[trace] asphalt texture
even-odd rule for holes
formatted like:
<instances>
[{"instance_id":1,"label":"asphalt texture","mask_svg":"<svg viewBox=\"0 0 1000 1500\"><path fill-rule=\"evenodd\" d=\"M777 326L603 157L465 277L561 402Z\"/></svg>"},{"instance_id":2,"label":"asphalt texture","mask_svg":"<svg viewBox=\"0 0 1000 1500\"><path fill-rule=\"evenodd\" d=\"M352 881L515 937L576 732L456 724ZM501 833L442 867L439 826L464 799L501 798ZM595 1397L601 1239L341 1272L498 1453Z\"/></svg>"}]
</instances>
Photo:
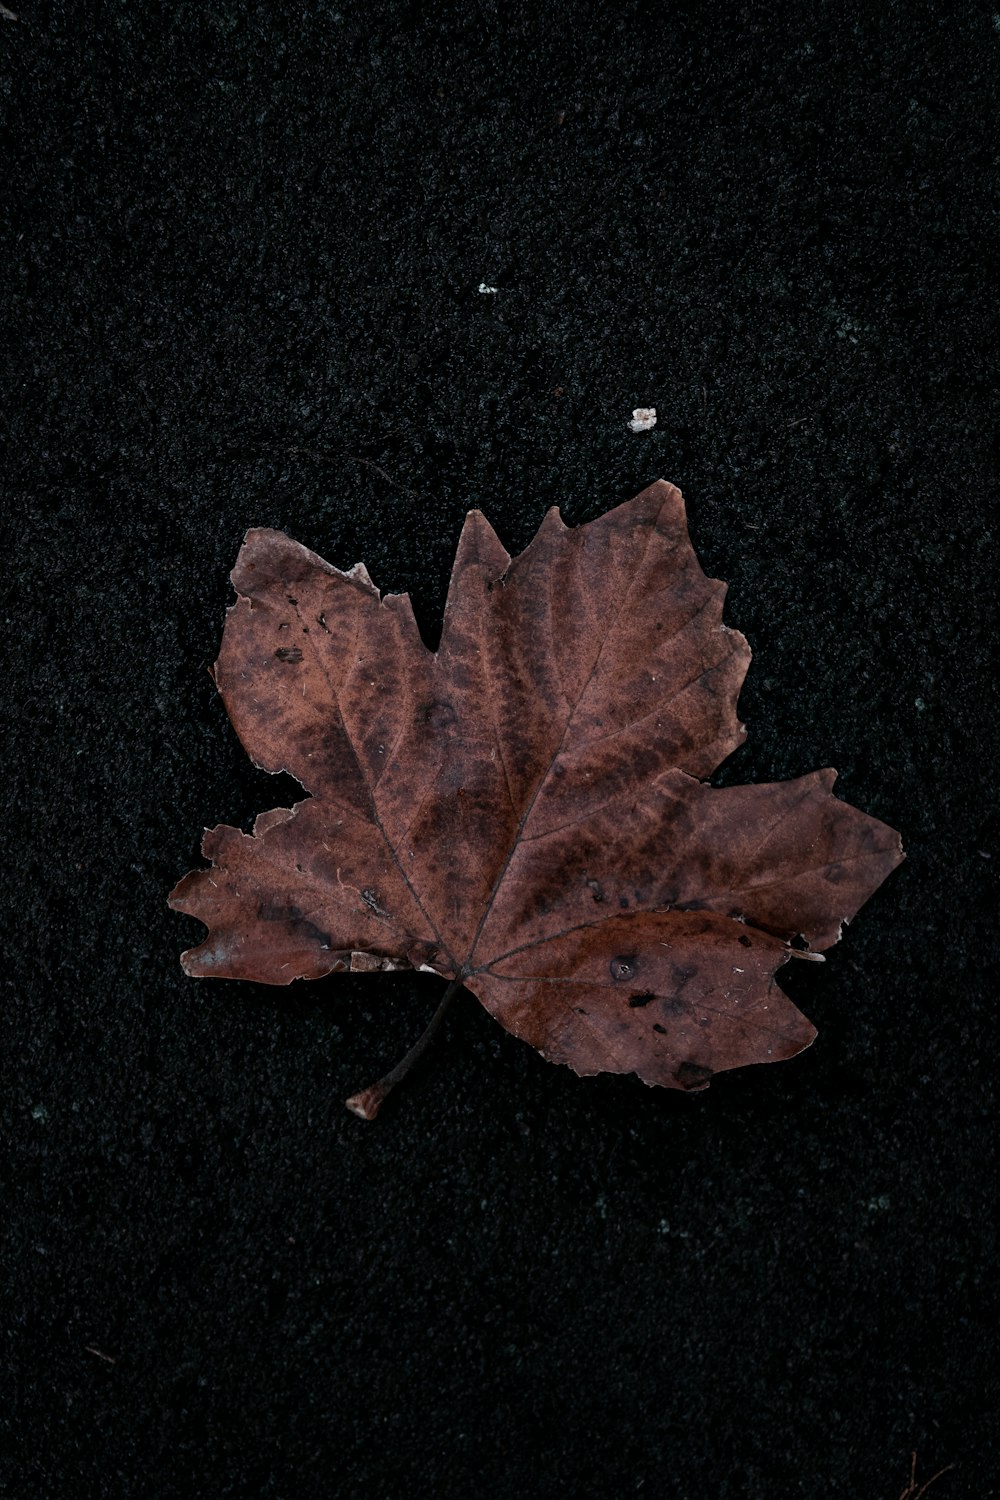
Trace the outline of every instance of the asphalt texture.
<instances>
[{"instance_id":1,"label":"asphalt texture","mask_svg":"<svg viewBox=\"0 0 1000 1500\"><path fill-rule=\"evenodd\" d=\"M4 1496L389 1500L548 1496L896 1500L915 1472L933 1500L999 1495L995 1289L996 742L991 668L997 540L995 223L1000 22L988 5L424 5L47 4L9 0L2 13L4 703L3 1240L0 1493ZM469 1001L457 1005L422 1069L370 1125L345 1112L342 1099L396 1061L433 1011L442 987L432 976L355 975L281 989L185 979L177 959L202 928L166 909L166 892L198 860L200 829L297 799L297 784L256 772L236 740L210 680L239 542L249 525L278 526L344 568L362 559L380 588L411 592L425 638L434 642L463 513L481 506L515 552L553 504L581 524L662 476L681 485L705 571L730 581L727 615L756 653L740 706L750 737L715 778L722 785L838 767L840 796L901 830L908 855L822 965L796 964L784 983L820 1035L797 1060L727 1075L693 1096L551 1067ZM636 406L657 407L654 431L627 430Z\"/></svg>"}]
</instances>

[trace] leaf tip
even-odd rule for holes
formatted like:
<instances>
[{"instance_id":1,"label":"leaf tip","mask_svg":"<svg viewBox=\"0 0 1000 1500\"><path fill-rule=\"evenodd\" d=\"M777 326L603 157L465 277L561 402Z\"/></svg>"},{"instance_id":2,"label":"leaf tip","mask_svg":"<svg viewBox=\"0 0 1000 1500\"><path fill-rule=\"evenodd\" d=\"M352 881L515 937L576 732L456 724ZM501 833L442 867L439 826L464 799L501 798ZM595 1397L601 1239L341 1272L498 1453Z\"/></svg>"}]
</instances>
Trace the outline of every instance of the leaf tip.
<instances>
[{"instance_id":1,"label":"leaf tip","mask_svg":"<svg viewBox=\"0 0 1000 1500\"><path fill-rule=\"evenodd\" d=\"M344 573L345 578L360 585L380 598L378 587L374 583L364 563L359 561Z\"/></svg>"},{"instance_id":2,"label":"leaf tip","mask_svg":"<svg viewBox=\"0 0 1000 1500\"><path fill-rule=\"evenodd\" d=\"M452 587L449 592L449 608L454 602L456 587L463 572L469 568L480 567L495 578L500 577L510 565L510 556L491 524L481 510L473 508L467 511L460 536L452 578Z\"/></svg>"}]
</instances>

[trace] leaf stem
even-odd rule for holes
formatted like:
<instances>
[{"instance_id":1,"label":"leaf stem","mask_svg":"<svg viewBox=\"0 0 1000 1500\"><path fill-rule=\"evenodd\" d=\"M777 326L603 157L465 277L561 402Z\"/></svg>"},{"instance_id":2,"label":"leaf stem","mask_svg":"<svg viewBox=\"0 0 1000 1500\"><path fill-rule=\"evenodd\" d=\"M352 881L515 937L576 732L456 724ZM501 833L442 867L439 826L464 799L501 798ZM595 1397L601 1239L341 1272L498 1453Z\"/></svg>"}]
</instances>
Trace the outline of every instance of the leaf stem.
<instances>
[{"instance_id":1,"label":"leaf stem","mask_svg":"<svg viewBox=\"0 0 1000 1500\"><path fill-rule=\"evenodd\" d=\"M360 1117L369 1121L375 1118L382 1104L396 1085L404 1079L419 1061L445 1018L455 996L462 987L464 980L464 974L451 981L425 1030L405 1055L390 1071L374 1084L353 1095L345 1101L347 1108Z\"/></svg>"}]
</instances>

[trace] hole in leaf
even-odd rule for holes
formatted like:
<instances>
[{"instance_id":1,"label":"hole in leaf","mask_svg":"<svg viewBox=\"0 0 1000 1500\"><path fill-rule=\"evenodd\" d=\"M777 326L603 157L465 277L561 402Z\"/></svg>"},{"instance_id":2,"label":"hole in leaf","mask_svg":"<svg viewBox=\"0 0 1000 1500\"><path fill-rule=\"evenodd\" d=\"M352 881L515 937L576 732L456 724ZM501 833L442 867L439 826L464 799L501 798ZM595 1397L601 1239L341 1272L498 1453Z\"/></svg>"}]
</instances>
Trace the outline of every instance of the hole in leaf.
<instances>
[{"instance_id":1,"label":"hole in leaf","mask_svg":"<svg viewBox=\"0 0 1000 1500\"><path fill-rule=\"evenodd\" d=\"M638 964L636 956L631 954L617 955L611 961L609 967L612 978L616 980L622 980L630 978L637 972Z\"/></svg>"}]
</instances>

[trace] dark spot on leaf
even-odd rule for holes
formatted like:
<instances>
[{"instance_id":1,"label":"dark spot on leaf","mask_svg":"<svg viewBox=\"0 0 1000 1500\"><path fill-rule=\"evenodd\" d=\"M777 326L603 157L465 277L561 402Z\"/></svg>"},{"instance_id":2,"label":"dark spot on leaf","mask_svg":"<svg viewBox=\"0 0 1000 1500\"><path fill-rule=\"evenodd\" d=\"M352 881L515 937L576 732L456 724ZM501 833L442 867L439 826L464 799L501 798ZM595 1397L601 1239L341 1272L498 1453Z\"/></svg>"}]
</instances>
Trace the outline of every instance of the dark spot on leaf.
<instances>
[{"instance_id":1,"label":"dark spot on leaf","mask_svg":"<svg viewBox=\"0 0 1000 1500\"><path fill-rule=\"evenodd\" d=\"M615 956L610 963L610 973L615 980L622 980L632 978L638 969L638 961L634 953Z\"/></svg>"},{"instance_id":2,"label":"dark spot on leaf","mask_svg":"<svg viewBox=\"0 0 1000 1500\"><path fill-rule=\"evenodd\" d=\"M302 909L295 905L284 905L263 902L258 906L257 916L264 921L296 921L302 918Z\"/></svg>"},{"instance_id":3,"label":"dark spot on leaf","mask_svg":"<svg viewBox=\"0 0 1000 1500\"><path fill-rule=\"evenodd\" d=\"M321 948L327 949L331 948L331 935L309 920L304 918L297 921L295 925L302 936L318 943Z\"/></svg>"},{"instance_id":4,"label":"dark spot on leaf","mask_svg":"<svg viewBox=\"0 0 1000 1500\"><path fill-rule=\"evenodd\" d=\"M679 1084L686 1089L692 1089L701 1087L712 1077L712 1069L690 1060L681 1063L676 1071L675 1076Z\"/></svg>"},{"instance_id":5,"label":"dark spot on leaf","mask_svg":"<svg viewBox=\"0 0 1000 1500\"><path fill-rule=\"evenodd\" d=\"M826 872L826 878L830 883L839 884L845 880L847 873L844 866L838 862L829 866Z\"/></svg>"},{"instance_id":6,"label":"dark spot on leaf","mask_svg":"<svg viewBox=\"0 0 1000 1500\"><path fill-rule=\"evenodd\" d=\"M302 661L303 657L301 649L295 647L291 648L278 648L274 653L275 657L283 662L292 663L298 663Z\"/></svg>"},{"instance_id":7,"label":"dark spot on leaf","mask_svg":"<svg viewBox=\"0 0 1000 1500\"><path fill-rule=\"evenodd\" d=\"M327 633L330 633L326 621L324 613L320 613L318 617L318 623L323 630Z\"/></svg>"},{"instance_id":8,"label":"dark spot on leaf","mask_svg":"<svg viewBox=\"0 0 1000 1500\"><path fill-rule=\"evenodd\" d=\"M287 602L294 606L297 606L298 602L297 598L289 595L287 598Z\"/></svg>"},{"instance_id":9,"label":"dark spot on leaf","mask_svg":"<svg viewBox=\"0 0 1000 1500\"><path fill-rule=\"evenodd\" d=\"M678 995L671 995L663 998L660 1006L662 1014L671 1015L675 1015L683 1013L687 1011L689 1007L686 1001Z\"/></svg>"},{"instance_id":10,"label":"dark spot on leaf","mask_svg":"<svg viewBox=\"0 0 1000 1500\"><path fill-rule=\"evenodd\" d=\"M655 997L651 992L631 994L628 1003L630 1008L640 1008L649 1004Z\"/></svg>"},{"instance_id":11,"label":"dark spot on leaf","mask_svg":"<svg viewBox=\"0 0 1000 1500\"><path fill-rule=\"evenodd\" d=\"M738 942L745 947L752 947L752 940L746 935L742 935L738 938Z\"/></svg>"},{"instance_id":12,"label":"dark spot on leaf","mask_svg":"<svg viewBox=\"0 0 1000 1500\"><path fill-rule=\"evenodd\" d=\"M598 881L589 877L585 882L591 891L594 901L598 903L603 902L604 898L604 892L602 887Z\"/></svg>"},{"instance_id":13,"label":"dark spot on leaf","mask_svg":"<svg viewBox=\"0 0 1000 1500\"><path fill-rule=\"evenodd\" d=\"M667 1035L668 1033L666 1027L659 1023L654 1023L652 1028L654 1032L663 1035Z\"/></svg>"},{"instance_id":14,"label":"dark spot on leaf","mask_svg":"<svg viewBox=\"0 0 1000 1500\"><path fill-rule=\"evenodd\" d=\"M626 896L622 895L619 899L619 904L620 908L625 909L629 909L629 902Z\"/></svg>"},{"instance_id":15,"label":"dark spot on leaf","mask_svg":"<svg viewBox=\"0 0 1000 1500\"><path fill-rule=\"evenodd\" d=\"M454 709L450 703L433 700L421 705L418 711L418 717L433 730L440 732L450 729L457 723L457 716Z\"/></svg>"}]
</instances>

